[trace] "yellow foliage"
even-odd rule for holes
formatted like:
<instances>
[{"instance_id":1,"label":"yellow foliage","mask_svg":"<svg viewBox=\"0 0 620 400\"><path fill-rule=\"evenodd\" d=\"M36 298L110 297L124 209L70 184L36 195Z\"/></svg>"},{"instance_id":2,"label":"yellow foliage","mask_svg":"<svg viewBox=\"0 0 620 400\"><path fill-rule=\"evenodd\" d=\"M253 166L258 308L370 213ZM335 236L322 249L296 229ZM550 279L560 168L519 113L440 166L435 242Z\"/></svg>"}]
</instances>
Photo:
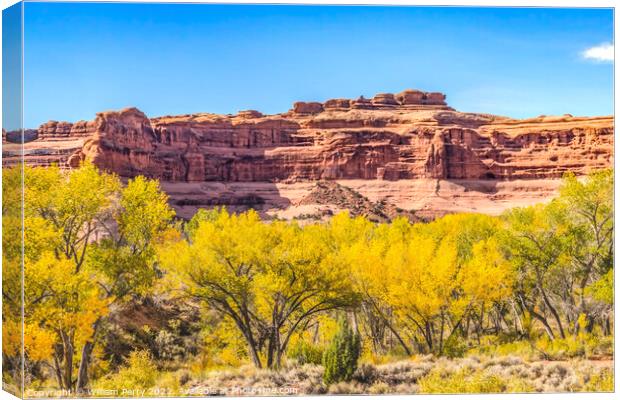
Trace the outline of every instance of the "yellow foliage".
<instances>
[{"instance_id":1,"label":"yellow foliage","mask_svg":"<svg viewBox=\"0 0 620 400\"><path fill-rule=\"evenodd\" d=\"M47 168L24 167L23 261L21 251L20 199L21 177L17 169L2 174L8 186L3 188L3 194L7 195L3 202L3 268L3 323L7 333L2 340L9 353L16 354L16 345L21 343L17 336L16 321L10 319L21 315L23 289L24 348L29 361L46 361L62 379L63 389L74 389L75 377L83 346L93 340L96 322L108 315L109 305L120 297L149 286L156 272L152 267L155 261L150 242L166 229L173 214L157 182L140 177L132 180L123 189L119 177L101 171L89 162L79 168L64 172L55 166ZM63 354L56 363L52 359L52 349L56 344ZM109 228L116 224L119 232ZM25 284L22 289L22 272Z\"/></svg>"},{"instance_id":2,"label":"yellow foliage","mask_svg":"<svg viewBox=\"0 0 620 400\"><path fill-rule=\"evenodd\" d=\"M18 356L21 354L22 346L22 326L21 321L10 318L3 314L2 331L2 349L3 353L9 356Z\"/></svg>"},{"instance_id":3,"label":"yellow foliage","mask_svg":"<svg viewBox=\"0 0 620 400\"><path fill-rule=\"evenodd\" d=\"M136 351L131 353L127 361L126 366L122 367L117 373L100 380L93 385L94 389L105 390L143 390L153 388L158 381L159 373L156 366L148 352L144 351Z\"/></svg>"},{"instance_id":4,"label":"yellow foliage","mask_svg":"<svg viewBox=\"0 0 620 400\"><path fill-rule=\"evenodd\" d=\"M607 370L603 370L597 374L593 375L587 383L583 387L582 391L587 392L614 392L614 376L613 371Z\"/></svg>"},{"instance_id":5,"label":"yellow foliage","mask_svg":"<svg viewBox=\"0 0 620 400\"><path fill-rule=\"evenodd\" d=\"M111 303L154 292L158 294L181 293L202 305L209 322L201 326L204 342L192 368L193 372L225 366L237 367L251 359L257 366L280 367L280 359L291 346L317 352L330 341L336 330L336 314L347 312L363 336L364 359L378 364L421 351L459 357L466 352L491 355L518 354L528 357L584 357L611 352L612 338L602 339L598 333L611 331L613 298L613 209L610 199L612 174L600 171L584 182L568 176L559 199L548 204L512 210L501 217L466 214L449 215L429 223L412 223L400 218L388 224L374 224L362 217L352 218L346 213L337 214L328 223L264 222L255 210L237 214L221 210L200 210L188 224L170 224L174 213L156 181L137 176L123 188L119 179L87 164L69 172L56 168L25 168L24 253L21 260L21 216L19 206L19 176L4 172L6 201L3 208L3 320L5 356L16 357L21 349L21 295L24 291L25 350L29 360L52 363L54 345L74 356L56 372L75 374L83 345L95 338L95 323L109 315ZM527 382L504 380L499 376L462 370L454 374L436 370L419 383L424 392L483 392L527 390ZM147 353L135 352L117 374L98 381L99 388L128 385L148 388L159 375L155 363ZM592 386L609 387L609 376L594 378ZM106 362L92 361L99 375L108 372ZM543 323L551 336L567 338L553 340L541 335ZM97 346L92 358L103 358L102 348ZM74 385L74 376L63 377L66 386ZM27 285L21 288L22 272ZM173 373L164 377L174 381Z\"/></svg>"}]
</instances>

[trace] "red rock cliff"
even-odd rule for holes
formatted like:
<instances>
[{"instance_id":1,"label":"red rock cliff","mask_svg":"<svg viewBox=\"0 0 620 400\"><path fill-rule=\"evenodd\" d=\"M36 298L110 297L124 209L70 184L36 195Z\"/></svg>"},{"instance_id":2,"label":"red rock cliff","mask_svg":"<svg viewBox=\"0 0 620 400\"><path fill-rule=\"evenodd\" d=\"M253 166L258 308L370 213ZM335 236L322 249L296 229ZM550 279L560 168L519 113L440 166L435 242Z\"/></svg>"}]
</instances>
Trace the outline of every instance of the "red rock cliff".
<instances>
[{"instance_id":1,"label":"red rock cliff","mask_svg":"<svg viewBox=\"0 0 620 400\"><path fill-rule=\"evenodd\" d=\"M255 182L288 183L321 180L375 180L390 181L423 179L504 181L557 178L569 170L577 174L611 166L613 158L613 117L574 117L569 115L518 120L499 116L458 112L447 106L443 94L408 90L397 94L381 93L370 99L334 99L323 102L296 102L288 113L265 115L253 110L240 112L236 115L199 114L148 118L136 108L98 113L94 122L50 122L39 127L38 139L26 144L26 161L35 164L58 162L66 166L75 166L87 158L100 167L126 177L141 174L170 182Z\"/></svg>"},{"instance_id":2,"label":"red rock cliff","mask_svg":"<svg viewBox=\"0 0 620 400\"><path fill-rule=\"evenodd\" d=\"M576 118L569 116L517 120L487 115L459 113L446 107L441 95L407 91L398 95L382 94L375 96L365 108L347 108L344 102L338 107L326 109L322 103L296 103L292 112L269 116L245 111L235 116L200 114L149 119L135 108L114 112L99 113L94 123L54 124L58 136L88 137L78 154L81 159L88 158L101 167L126 176L141 174L169 181L291 181L329 179L501 179L558 177L568 170L578 174L611 165L613 149L613 121L610 117ZM40 138L50 137L48 124L39 129Z\"/></svg>"}]
</instances>

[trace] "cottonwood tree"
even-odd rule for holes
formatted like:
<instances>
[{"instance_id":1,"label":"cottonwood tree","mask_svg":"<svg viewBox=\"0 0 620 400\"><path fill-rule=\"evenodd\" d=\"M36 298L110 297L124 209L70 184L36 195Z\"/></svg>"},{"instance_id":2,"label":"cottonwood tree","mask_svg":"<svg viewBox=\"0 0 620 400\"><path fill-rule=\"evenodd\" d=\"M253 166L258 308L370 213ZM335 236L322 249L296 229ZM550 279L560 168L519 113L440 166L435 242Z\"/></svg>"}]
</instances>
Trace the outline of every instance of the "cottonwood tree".
<instances>
[{"instance_id":1,"label":"cottonwood tree","mask_svg":"<svg viewBox=\"0 0 620 400\"><path fill-rule=\"evenodd\" d=\"M341 226L341 231L347 235L338 250L342 258L349 264L352 271L354 285L361 298L360 313L364 322L363 326L367 331L375 352L384 352L392 347L391 338L409 355L413 355L413 350L407 341L398 323L390 297L389 291L391 283L399 278L389 275L396 271L389 268L390 259L385 257L389 251L396 253L404 250L411 230L411 224L405 219L397 219L390 224L382 224L375 227L363 219L351 219L344 216L339 216L331 224L334 230Z\"/></svg>"},{"instance_id":2,"label":"cottonwood tree","mask_svg":"<svg viewBox=\"0 0 620 400\"><path fill-rule=\"evenodd\" d=\"M21 392L23 360L21 356L23 347L22 336L22 288L22 230L22 170L20 166L2 169L2 348L4 379L6 385L16 394Z\"/></svg>"},{"instance_id":3,"label":"cottonwood tree","mask_svg":"<svg viewBox=\"0 0 620 400\"><path fill-rule=\"evenodd\" d=\"M512 275L493 238L498 226L496 219L480 215L459 215L446 217L436 222L412 227L405 240L397 242L397 246L390 246L384 256L386 268L384 273L389 281L387 285L387 302L413 340L420 345L419 336L426 346L427 351L443 353L446 342L462 331L467 336L468 330L462 325L470 318L477 318L480 330L487 307L503 300L511 294Z\"/></svg>"},{"instance_id":4,"label":"cottonwood tree","mask_svg":"<svg viewBox=\"0 0 620 400\"><path fill-rule=\"evenodd\" d=\"M112 209L108 210L108 215L96 218L103 236L93 244L89 259L92 268L98 272L100 277L96 282L103 291L111 306L121 303L132 296L146 295L153 290L153 284L159 275L156 265L155 243L162 238L172 226L172 220L175 214L168 204L168 196L160 190L158 181L139 176L130 180L118 195L118 200ZM79 391L87 387L89 362L95 343L96 335L92 335L93 339L86 342L82 349L81 360L76 386ZM103 320L99 319L94 322L95 334L100 327Z\"/></svg>"},{"instance_id":5,"label":"cottonwood tree","mask_svg":"<svg viewBox=\"0 0 620 400\"><path fill-rule=\"evenodd\" d=\"M574 276L566 271L567 263L567 240L570 236L570 226L566 217L556 203L547 205L538 205L530 207L514 209L506 213L507 228L502 240L509 259L516 269L518 278L515 294L519 306L542 324L548 336L552 339L566 337L566 324L562 317L559 298L571 299Z\"/></svg>"},{"instance_id":6,"label":"cottonwood tree","mask_svg":"<svg viewBox=\"0 0 620 400\"><path fill-rule=\"evenodd\" d=\"M314 316L335 309L349 306L357 300L351 289L349 272L330 250L330 236L323 225L300 225L278 221L264 224L254 210L239 214L230 214L225 210L207 213L200 213L189 225L188 238L166 243L159 249L160 260L170 277L178 283L187 296L204 303L211 309L232 320L245 341L252 361L258 367L278 368L293 334L304 329Z\"/></svg>"},{"instance_id":7,"label":"cottonwood tree","mask_svg":"<svg viewBox=\"0 0 620 400\"><path fill-rule=\"evenodd\" d=\"M95 220L113 205L113 195L119 190L120 182L113 176L100 173L91 165L65 174L56 167L46 168L25 168L24 219L25 251L24 272L27 282L25 286L25 330L30 330L37 336L53 337L53 341L41 340L34 342L35 348L28 349L28 356L33 359L39 358L51 367L60 389L75 390L74 371L78 357L77 353L92 334L92 323L108 312L103 292L91 282L96 279L97 272L91 269L87 262L87 255L98 226Z\"/></svg>"},{"instance_id":8,"label":"cottonwood tree","mask_svg":"<svg viewBox=\"0 0 620 400\"><path fill-rule=\"evenodd\" d=\"M577 334L580 328L591 329L593 320L596 315L592 297L587 295L596 287L605 287L608 272L613 268L613 205L612 201L613 175L611 171L602 171L591 174L583 182L571 175L567 176L560 191L560 196L549 204L511 210L505 214L506 230L503 239L505 252L518 272L516 298L525 311L541 323L550 338L565 337L570 333ZM581 314L588 322L586 327L580 326Z\"/></svg>"},{"instance_id":9,"label":"cottonwood tree","mask_svg":"<svg viewBox=\"0 0 620 400\"><path fill-rule=\"evenodd\" d=\"M613 258L614 254L613 231L613 170L604 170L592 173L583 181L578 180L573 174L567 175L560 191L560 196L558 200L567 214L571 215L570 222L573 227L571 231L574 235L569 251L572 267L577 279L575 291L577 300L572 309L572 319L575 325L573 331L578 334L580 328L591 330L593 320L598 312L605 320L605 324L609 325L609 315L612 307L604 307L600 311L591 300L601 300L608 305L612 303L604 300L610 296L604 296L604 292L610 293L609 287L613 287ZM579 326L579 317L582 313L588 320L587 326ZM596 293L590 297L588 293Z\"/></svg>"},{"instance_id":10,"label":"cottonwood tree","mask_svg":"<svg viewBox=\"0 0 620 400\"><path fill-rule=\"evenodd\" d=\"M128 294L149 286L153 277L154 253L149 250L155 235L166 227L172 214L166 203L166 197L160 192L156 183L140 177L132 180L123 188L119 179L114 175L102 172L89 163L67 173L56 168L25 168L25 249L24 272L27 283L25 289L25 330L30 333L31 345L25 347L29 359L37 360L49 366L61 389L82 391L87 385L89 361L100 322L109 314L111 305L122 300Z\"/></svg>"}]
</instances>

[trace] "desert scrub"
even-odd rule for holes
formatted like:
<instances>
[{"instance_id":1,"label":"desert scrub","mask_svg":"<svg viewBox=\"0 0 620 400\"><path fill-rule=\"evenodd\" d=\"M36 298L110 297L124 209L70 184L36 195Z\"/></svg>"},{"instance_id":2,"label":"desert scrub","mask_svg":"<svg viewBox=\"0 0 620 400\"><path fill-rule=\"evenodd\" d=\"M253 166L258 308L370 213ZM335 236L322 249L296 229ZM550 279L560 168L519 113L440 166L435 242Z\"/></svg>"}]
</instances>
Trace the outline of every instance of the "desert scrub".
<instances>
[{"instance_id":1,"label":"desert scrub","mask_svg":"<svg viewBox=\"0 0 620 400\"><path fill-rule=\"evenodd\" d=\"M490 358L481 356L458 359L427 357L407 360L376 366L365 363L359 366L349 381L337 382L327 385L323 383L324 366L312 364L300 365L289 361L279 370L260 369L247 365L240 368L209 372L204 379L188 379L188 384L181 382L182 374L175 376L182 388L217 388L219 394L234 395L234 388L293 388L292 394L401 394L430 393L513 393L552 392L608 391L613 389L613 378L610 361L609 366L586 360L529 362L517 357ZM163 372L162 380L168 376Z\"/></svg>"},{"instance_id":2,"label":"desert scrub","mask_svg":"<svg viewBox=\"0 0 620 400\"><path fill-rule=\"evenodd\" d=\"M455 335L448 338L444 344L442 351L442 355L449 358L459 358L463 357L466 353L468 349L466 343L460 339Z\"/></svg>"},{"instance_id":3,"label":"desert scrub","mask_svg":"<svg viewBox=\"0 0 620 400\"><path fill-rule=\"evenodd\" d=\"M556 339L552 340L545 336L530 341L526 340L503 342L494 337L484 337L481 345L475 347L466 352L467 355L477 355L493 357L506 356L517 356L530 361L545 359L550 360L566 360L578 357L587 358L591 357L610 356L613 354L613 337L604 337L583 333L576 336L569 336L565 339Z\"/></svg>"},{"instance_id":4,"label":"desert scrub","mask_svg":"<svg viewBox=\"0 0 620 400\"><path fill-rule=\"evenodd\" d=\"M512 393L533 392L535 388L529 381L531 374L528 370L528 365L521 359L517 357L485 358L470 357L459 359L438 359L430 372L420 377L418 382L421 393L497 393L508 392Z\"/></svg>"},{"instance_id":5,"label":"desert scrub","mask_svg":"<svg viewBox=\"0 0 620 400\"><path fill-rule=\"evenodd\" d=\"M357 381L363 384L372 384L378 377L378 372L376 367L372 364L364 363L359 366L355 372L352 378Z\"/></svg>"},{"instance_id":6,"label":"desert scrub","mask_svg":"<svg viewBox=\"0 0 620 400\"><path fill-rule=\"evenodd\" d=\"M388 364L405 360L412 359L412 357L400 353L390 352L386 354L376 354L372 349L366 348L362 353L359 361L377 366L379 365Z\"/></svg>"},{"instance_id":7,"label":"desert scrub","mask_svg":"<svg viewBox=\"0 0 620 400\"><path fill-rule=\"evenodd\" d=\"M260 389L271 389L275 388L286 389L282 394L322 394L327 392L327 387L322 383L323 367L312 364L297 365L293 364L288 364L279 370L259 369L250 365L246 365L239 368L214 371L209 372L200 382L192 382L189 388L190 392L195 394L210 395L251 395L261 394ZM258 390L255 392L239 393L239 389L247 389Z\"/></svg>"},{"instance_id":8,"label":"desert scrub","mask_svg":"<svg viewBox=\"0 0 620 400\"><path fill-rule=\"evenodd\" d=\"M377 380L388 383L389 385L414 384L430 372L433 366L433 362L429 361L422 361L418 362L412 361L401 361L399 362L377 366L377 371L378 375Z\"/></svg>"},{"instance_id":9,"label":"desert scrub","mask_svg":"<svg viewBox=\"0 0 620 400\"><path fill-rule=\"evenodd\" d=\"M378 395L381 394L386 394L391 393L391 389L390 385L389 385L384 382L377 382L368 388L368 394Z\"/></svg>"},{"instance_id":10,"label":"desert scrub","mask_svg":"<svg viewBox=\"0 0 620 400\"><path fill-rule=\"evenodd\" d=\"M356 382L337 382L330 385L328 391L329 394L360 394L365 393L364 387Z\"/></svg>"},{"instance_id":11,"label":"desert scrub","mask_svg":"<svg viewBox=\"0 0 620 400\"><path fill-rule=\"evenodd\" d=\"M184 391L185 387L191 385L192 377L188 370L180 369L177 370L161 372L157 377L155 387L151 394L158 397L161 396L181 396L186 392Z\"/></svg>"}]
</instances>

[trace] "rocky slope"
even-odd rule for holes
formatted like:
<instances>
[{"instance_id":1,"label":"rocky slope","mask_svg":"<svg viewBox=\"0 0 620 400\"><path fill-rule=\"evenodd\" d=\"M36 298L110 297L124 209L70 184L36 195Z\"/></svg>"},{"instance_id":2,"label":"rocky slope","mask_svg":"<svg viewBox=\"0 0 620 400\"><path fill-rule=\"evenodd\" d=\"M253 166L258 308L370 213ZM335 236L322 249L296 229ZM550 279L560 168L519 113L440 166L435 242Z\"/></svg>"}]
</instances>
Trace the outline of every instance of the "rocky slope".
<instances>
[{"instance_id":1,"label":"rocky slope","mask_svg":"<svg viewBox=\"0 0 620 400\"><path fill-rule=\"evenodd\" d=\"M320 181L315 184L313 189L297 203L300 206L308 205L312 207L319 206L316 213L312 214L301 214L296 216L296 218L309 219L325 219L332 216L337 212L347 210L352 217L363 216L373 222L388 222L398 217L402 217L415 222L419 221L420 217L416 216L414 212L401 209L388 202L384 199L374 202L351 188L341 185L333 181Z\"/></svg>"},{"instance_id":2,"label":"rocky slope","mask_svg":"<svg viewBox=\"0 0 620 400\"><path fill-rule=\"evenodd\" d=\"M36 139L24 145L26 163L34 165L59 164L64 167L75 167L83 160L90 160L100 167L126 177L140 174L160 179L181 215L188 216L198 207L218 205L261 208L264 212L288 218L301 214L312 214L305 199L320 179L334 181L376 202L385 202L425 217L456 211L500 212L507 207L543 201L554 195L560 176L569 171L581 175L593 170L612 166L613 160L613 117L574 117L569 115L518 120L499 116L458 112L446 105L444 94L407 90L398 94L379 94L370 99L334 99L323 102L298 102L286 113L266 116L255 110L242 111L235 115L198 114L149 118L136 108L98 113L94 121L64 122L51 121L38 128ZM4 151L4 165L16 161L18 151Z\"/></svg>"}]
</instances>

